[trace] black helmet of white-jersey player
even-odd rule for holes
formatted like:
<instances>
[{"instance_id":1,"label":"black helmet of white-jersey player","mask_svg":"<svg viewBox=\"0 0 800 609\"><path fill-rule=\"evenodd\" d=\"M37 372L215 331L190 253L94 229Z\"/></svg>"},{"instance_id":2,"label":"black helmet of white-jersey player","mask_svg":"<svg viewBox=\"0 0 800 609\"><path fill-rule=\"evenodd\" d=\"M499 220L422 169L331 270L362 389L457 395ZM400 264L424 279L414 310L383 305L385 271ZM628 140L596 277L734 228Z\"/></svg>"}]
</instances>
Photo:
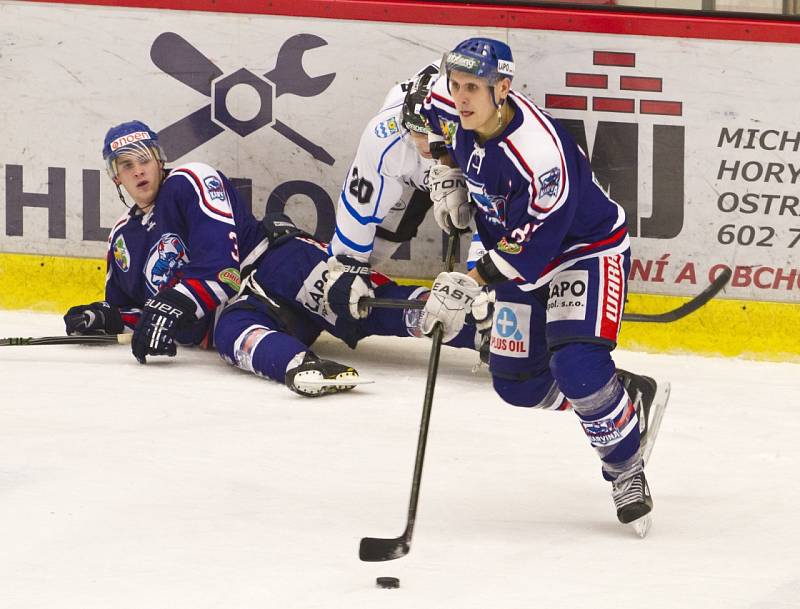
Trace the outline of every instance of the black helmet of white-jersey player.
<instances>
[{"instance_id":1,"label":"black helmet of white-jersey player","mask_svg":"<svg viewBox=\"0 0 800 609\"><path fill-rule=\"evenodd\" d=\"M102 152L107 172L116 185L118 193L124 205L128 206L120 189L118 164L121 160L128 159L143 161L154 159L159 163L162 171L161 177L163 181L166 157L159 141L157 133L141 121L134 120L111 127L105 135Z\"/></svg>"},{"instance_id":2,"label":"black helmet of white-jersey player","mask_svg":"<svg viewBox=\"0 0 800 609\"><path fill-rule=\"evenodd\" d=\"M500 104L495 97L493 86L496 82L504 78L513 79L515 67L511 50L507 44L497 40L486 38L470 38L460 43L451 51L445 54L443 61L449 91L449 80L451 71L461 71L485 80L489 86L494 105L499 108Z\"/></svg>"},{"instance_id":3,"label":"black helmet of white-jersey player","mask_svg":"<svg viewBox=\"0 0 800 609\"><path fill-rule=\"evenodd\" d=\"M418 73L414 79L409 82L402 108L402 123L405 128L416 133L427 134L430 129L427 119L421 113L421 109L424 102L429 93L431 88L439 73L439 68L436 64L431 64Z\"/></svg>"}]
</instances>

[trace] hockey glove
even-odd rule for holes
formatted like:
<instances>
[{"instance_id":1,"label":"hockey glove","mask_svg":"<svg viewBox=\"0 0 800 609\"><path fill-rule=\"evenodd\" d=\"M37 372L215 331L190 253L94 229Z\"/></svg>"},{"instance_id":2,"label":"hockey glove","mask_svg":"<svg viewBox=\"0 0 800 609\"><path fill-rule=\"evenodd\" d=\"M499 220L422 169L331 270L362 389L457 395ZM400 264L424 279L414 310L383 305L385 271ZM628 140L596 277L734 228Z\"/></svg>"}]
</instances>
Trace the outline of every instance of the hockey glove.
<instances>
[{"instance_id":1,"label":"hockey glove","mask_svg":"<svg viewBox=\"0 0 800 609\"><path fill-rule=\"evenodd\" d=\"M118 334L123 332L124 326L119 309L104 301L100 301L89 304L71 307L64 316L67 335L81 335Z\"/></svg>"},{"instance_id":2,"label":"hockey glove","mask_svg":"<svg viewBox=\"0 0 800 609\"><path fill-rule=\"evenodd\" d=\"M494 290L484 289L476 298L471 308L467 321L474 323L476 330L476 348L479 352L480 360L488 366L489 360L491 333L493 322L494 307L496 300L496 294Z\"/></svg>"},{"instance_id":3,"label":"hockey glove","mask_svg":"<svg viewBox=\"0 0 800 609\"><path fill-rule=\"evenodd\" d=\"M145 364L147 355L166 355L171 357L176 355L175 336L179 329L186 327L196 320L195 313L195 303L188 297L171 287L148 299L145 303L140 320L134 331L131 345L133 354L140 363Z\"/></svg>"},{"instance_id":4,"label":"hockey glove","mask_svg":"<svg viewBox=\"0 0 800 609\"><path fill-rule=\"evenodd\" d=\"M482 290L471 305L470 314L478 331L482 333L491 330L493 320L494 306L496 299L496 295L494 290Z\"/></svg>"},{"instance_id":5,"label":"hockey glove","mask_svg":"<svg viewBox=\"0 0 800 609\"><path fill-rule=\"evenodd\" d=\"M430 170L429 175L430 195L433 202L433 211L436 222L445 232L449 233L448 218L454 227L458 229L464 229L468 227L472 216L473 210L469 197L464 177L460 169L451 167L441 164L435 164Z\"/></svg>"},{"instance_id":6,"label":"hockey glove","mask_svg":"<svg viewBox=\"0 0 800 609\"><path fill-rule=\"evenodd\" d=\"M424 334L431 335L437 321L443 325L443 342L447 342L455 338L465 323L466 315L470 312L475 301L482 294L482 288L474 279L460 272L443 272L438 275L433 284L430 295L423 310L422 330Z\"/></svg>"},{"instance_id":7,"label":"hockey glove","mask_svg":"<svg viewBox=\"0 0 800 609\"><path fill-rule=\"evenodd\" d=\"M339 255L328 259L328 274L324 289L324 298L329 309L339 317L346 319L358 320L367 317L370 311L369 307L359 307L359 300L363 297L374 297L370 279L371 268L368 262L346 255Z\"/></svg>"}]
</instances>

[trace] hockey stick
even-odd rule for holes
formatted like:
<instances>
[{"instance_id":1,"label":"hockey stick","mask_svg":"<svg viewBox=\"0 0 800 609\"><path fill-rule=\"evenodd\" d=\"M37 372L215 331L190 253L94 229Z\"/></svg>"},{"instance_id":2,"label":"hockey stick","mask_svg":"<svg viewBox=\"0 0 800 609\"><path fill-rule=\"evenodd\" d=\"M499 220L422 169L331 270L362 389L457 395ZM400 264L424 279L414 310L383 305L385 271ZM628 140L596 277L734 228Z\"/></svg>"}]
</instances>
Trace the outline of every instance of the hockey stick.
<instances>
[{"instance_id":1,"label":"hockey stick","mask_svg":"<svg viewBox=\"0 0 800 609\"><path fill-rule=\"evenodd\" d=\"M71 344L88 345L111 344L130 344L132 337L131 333L111 335L86 335L64 336L34 337L18 337L0 338L0 346L23 346L46 345L67 345Z\"/></svg>"},{"instance_id":2,"label":"hockey stick","mask_svg":"<svg viewBox=\"0 0 800 609\"><path fill-rule=\"evenodd\" d=\"M667 323L676 321L694 312L706 304L722 290L728 283L732 274L731 270L726 268L713 282L697 295L687 302L672 310L656 314L633 313L623 312L623 321L637 322ZM425 300L411 300L395 298L365 298L359 299L359 306L365 306L381 308L423 309L425 305Z\"/></svg>"},{"instance_id":3,"label":"hockey stick","mask_svg":"<svg viewBox=\"0 0 800 609\"><path fill-rule=\"evenodd\" d=\"M623 313L623 321L665 323L673 322L683 318L692 313L706 304L720 292L728 283L732 275L732 271L726 267L719 276L701 292L690 300L676 308L672 310L657 314Z\"/></svg>"},{"instance_id":4,"label":"hockey stick","mask_svg":"<svg viewBox=\"0 0 800 609\"><path fill-rule=\"evenodd\" d=\"M443 326L437 322L432 334L432 342L422 414L408 511L406 528L400 537L387 539L381 538L365 537L360 540L359 557L361 561L374 562L392 560L405 556L409 551L416 516L422 472L433 399L443 335ZM455 263L455 254L459 241L459 232L452 228L448 241L446 257L446 268L448 272L453 270Z\"/></svg>"}]
</instances>

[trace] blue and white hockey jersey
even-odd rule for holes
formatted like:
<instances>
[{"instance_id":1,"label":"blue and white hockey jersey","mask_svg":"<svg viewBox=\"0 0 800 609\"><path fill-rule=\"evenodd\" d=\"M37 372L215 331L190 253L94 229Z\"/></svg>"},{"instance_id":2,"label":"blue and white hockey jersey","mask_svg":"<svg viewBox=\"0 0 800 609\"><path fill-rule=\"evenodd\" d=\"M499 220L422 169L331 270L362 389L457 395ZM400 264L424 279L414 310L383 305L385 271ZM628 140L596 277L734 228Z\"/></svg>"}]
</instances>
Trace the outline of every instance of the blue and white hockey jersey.
<instances>
[{"instance_id":1,"label":"blue and white hockey jersey","mask_svg":"<svg viewBox=\"0 0 800 609\"><path fill-rule=\"evenodd\" d=\"M519 282L521 290L529 290L544 285L559 271L569 267L579 260L624 252L630 246L624 210L606 195L595 180L587 158L560 124L523 95L512 90L507 101L514 110L514 116L502 133L481 145L475 140L475 132L462 129L455 104L447 89L446 78L440 77L434 85L423 109L435 134L442 136L452 157L463 172L476 210L475 218L479 235L494 265L507 278Z\"/></svg>"},{"instance_id":2,"label":"blue and white hockey jersey","mask_svg":"<svg viewBox=\"0 0 800 609\"><path fill-rule=\"evenodd\" d=\"M336 230L329 247L330 255L350 255L375 262L373 254L376 228L379 224L390 231L394 230L404 213L402 197L409 188L428 191L428 173L434 161L420 157L407 129L402 125L402 109L406 88L413 82L413 78L392 88L386 98L379 113L368 122L362 134L357 152L346 177L339 199L336 217Z\"/></svg>"},{"instance_id":3,"label":"blue and white hockey jersey","mask_svg":"<svg viewBox=\"0 0 800 609\"><path fill-rule=\"evenodd\" d=\"M238 292L240 262L264 236L263 227L242 205L235 190L224 175L204 163L188 163L172 170L161 185L154 207L145 215L135 206L117 221L109 234L105 299L121 309L126 326L133 328L138 320L139 311L147 298L168 287L173 287L196 303L195 316L207 325L217 308Z\"/></svg>"}]
</instances>

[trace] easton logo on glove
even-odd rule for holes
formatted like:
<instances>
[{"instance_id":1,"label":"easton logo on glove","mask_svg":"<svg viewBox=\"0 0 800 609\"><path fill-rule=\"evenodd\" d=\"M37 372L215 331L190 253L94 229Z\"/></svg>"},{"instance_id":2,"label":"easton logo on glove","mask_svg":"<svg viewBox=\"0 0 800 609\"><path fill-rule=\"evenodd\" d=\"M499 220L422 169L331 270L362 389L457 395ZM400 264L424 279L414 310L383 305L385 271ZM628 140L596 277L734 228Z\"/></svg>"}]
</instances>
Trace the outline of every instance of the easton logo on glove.
<instances>
[{"instance_id":1,"label":"easton logo on glove","mask_svg":"<svg viewBox=\"0 0 800 609\"><path fill-rule=\"evenodd\" d=\"M434 284L432 287L432 291L462 302L466 306L470 306L474 299L468 294L462 290L452 285L442 284Z\"/></svg>"},{"instance_id":2,"label":"easton logo on glove","mask_svg":"<svg viewBox=\"0 0 800 609\"><path fill-rule=\"evenodd\" d=\"M457 188L466 188L466 182L462 179L445 179L440 181L431 183L431 191L446 190Z\"/></svg>"}]
</instances>

